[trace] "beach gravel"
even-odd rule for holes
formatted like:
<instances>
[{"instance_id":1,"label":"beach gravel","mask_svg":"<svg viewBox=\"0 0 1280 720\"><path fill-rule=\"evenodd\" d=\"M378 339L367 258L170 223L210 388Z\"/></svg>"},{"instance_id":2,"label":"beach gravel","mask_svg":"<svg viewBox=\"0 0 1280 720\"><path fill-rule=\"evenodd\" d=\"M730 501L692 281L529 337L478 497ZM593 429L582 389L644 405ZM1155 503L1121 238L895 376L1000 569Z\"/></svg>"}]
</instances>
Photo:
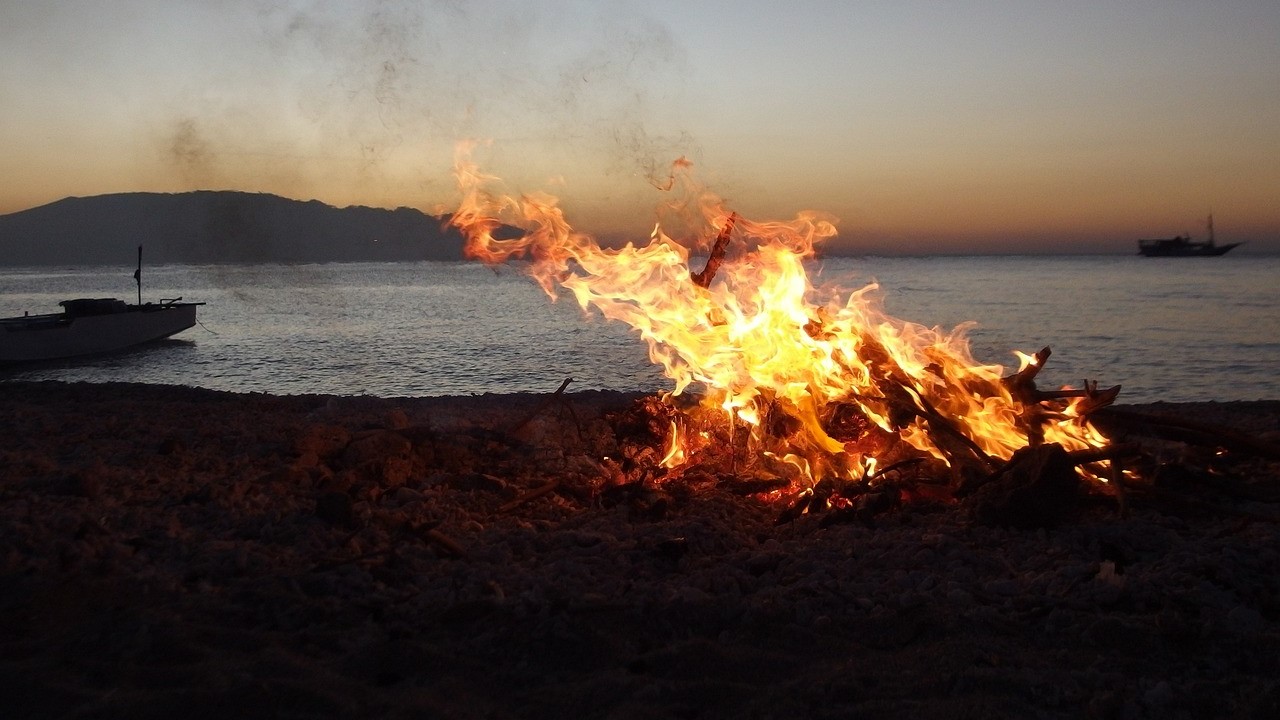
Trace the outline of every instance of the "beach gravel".
<instances>
[{"instance_id":1,"label":"beach gravel","mask_svg":"<svg viewBox=\"0 0 1280 720\"><path fill-rule=\"evenodd\" d=\"M779 525L777 503L707 485L681 491L618 492L620 446L610 419L635 397L613 393L572 393L565 406L538 395L394 398L238 394L168 386L7 382L0 385L0 693L6 718L215 717L683 718L1002 717L1079 718L1280 717L1280 471L1273 460L1243 457L1227 476L1188 470L1156 493L1131 496L1126 514L1107 498L1091 498L1049 527L981 523L962 505L908 503L862 521L831 524L809 515ZM1148 406L1141 409L1223 424L1258 438L1277 438L1280 402Z\"/></svg>"}]
</instances>

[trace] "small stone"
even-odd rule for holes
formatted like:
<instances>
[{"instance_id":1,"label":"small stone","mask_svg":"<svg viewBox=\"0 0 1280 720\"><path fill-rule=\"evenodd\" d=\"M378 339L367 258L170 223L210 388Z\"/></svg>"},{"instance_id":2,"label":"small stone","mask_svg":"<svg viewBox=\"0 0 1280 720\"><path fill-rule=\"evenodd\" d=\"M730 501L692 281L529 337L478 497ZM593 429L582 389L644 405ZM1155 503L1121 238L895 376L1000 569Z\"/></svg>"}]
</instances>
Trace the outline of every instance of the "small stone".
<instances>
[{"instance_id":1,"label":"small stone","mask_svg":"<svg viewBox=\"0 0 1280 720\"><path fill-rule=\"evenodd\" d=\"M178 438L171 436L162 440L157 447L157 454L164 456L179 454L185 451L185 444Z\"/></svg>"},{"instance_id":2,"label":"small stone","mask_svg":"<svg viewBox=\"0 0 1280 720\"><path fill-rule=\"evenodd\" d=\"M351 497L345 493L337 492L326 492L317 497L315 512L316 516L333 525L344 527L349 527L353 524L354 516Z\"/></svg>"},{"instance_id":3,"label":"small stone","mask_svg":"<svg viewBox=\"0 0 1280 720\"><path fill-rule=\"evenodd\" d=\"M392 503L397 506L420 502L424 498L421 492L405 486L395 487L394 492L390 495Z\"/></svg>"},{"instance_id":4,"label":"small stone","mask_svg":"<svg viewBox=\"0 0 1280 720\"><path fill-rule=\"evenodd\" d=\"M392 457L408 459L412 449L411 443L405 437L393 431L373 431L354 438L342 453L343 466L355 468L368 463L382 461Z\"/></svg>"},{"instance_id":5,"label":"small stone","mask_svg":"<svg viewBox=\"0 0 1280 720\"><path fill-rule=\"evenodd\" d=\"M1236 633L1243 635L1252 634L1262 627L1263 619L1258 611L1245 605L1238 605L1228 612L1226 616L1227 626Z\"/></svg>"},{"instance_id":6,"label":"small stone","mask_svg":"<svg viewBox=\"0 0 1280 720\"><path fill-rule=\"evenodd\" d=\"M1143 694L1143 704L1152 709L1158 709L1167 707L1175 700L1173 688L1169 682L1163 680L1158 682Z\"/></svg>"},{"instance_id":7,"label":"small stone","mask_svg":"<svg viewBox=\"0 0 1280 720\"><path fill-rule=\"evenodd\" d=\"M309 453L321 458L328 457L347 445L350 439L350 434L345 428L329 425L311 425L295 440L294 447L295 453L300 456Z\"/></svg>"},{"instance_id":8,"label":"small stone","mask_svg":"<svg viewBox=\"0 0 1280 720\"><path fill-rule=\"evenodd\" d=\"M984 591L996 595L1011 597L1020 593L1020 585L1016 580L1010 579L1002 579L990 581L984 585Z\"/></svg>"}]
</instances>

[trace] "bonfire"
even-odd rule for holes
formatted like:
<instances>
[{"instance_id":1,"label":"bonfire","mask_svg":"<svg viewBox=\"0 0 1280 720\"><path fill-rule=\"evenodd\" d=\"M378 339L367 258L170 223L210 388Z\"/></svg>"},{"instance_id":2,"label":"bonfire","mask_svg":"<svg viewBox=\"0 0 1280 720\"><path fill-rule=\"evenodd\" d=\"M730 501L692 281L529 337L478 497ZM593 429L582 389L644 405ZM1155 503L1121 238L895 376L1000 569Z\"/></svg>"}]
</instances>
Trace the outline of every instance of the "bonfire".
<instances>
[{"instance_id":1,"label":"bonfire","mask_svg":"<svg viewBox=\"0 0 1280 720\"><path fill-rule=\"evenodd\" d=\"M1125 448L1113 446L1090 421L1090 414L1112 403L1120 387L1101 390L1087 380L1081 389L1038 390L1034 379L1051 352L1023 353L1016 373L973 359L964 325L949 331L889 317L881 307L876 283L848 293L812 285L807 268L820 244L836 235L836 220L817 212L802 212L789 221L760 221L741 216L694 178L691 162L675 161L659 216L672 218L679 232L657 224L646 243L611 248L572 228L554 196L539 193L513 197L471 160L471 145L459 147L454 168L463 200L449 221L464 234L466 256L491 264L519 260L552 299L567 290L581 306L631 326L647 344L650 357L673 383L672 389L639 405L635 449L623 461L627 477L653 483L703 479L785 499L788 515L821 510L854 511L907 498L949 499L1013 474L1021 484L1045 481L1064 487L1082 481L1099 488L1122 485Z\"/></svg>"}]
</instances>

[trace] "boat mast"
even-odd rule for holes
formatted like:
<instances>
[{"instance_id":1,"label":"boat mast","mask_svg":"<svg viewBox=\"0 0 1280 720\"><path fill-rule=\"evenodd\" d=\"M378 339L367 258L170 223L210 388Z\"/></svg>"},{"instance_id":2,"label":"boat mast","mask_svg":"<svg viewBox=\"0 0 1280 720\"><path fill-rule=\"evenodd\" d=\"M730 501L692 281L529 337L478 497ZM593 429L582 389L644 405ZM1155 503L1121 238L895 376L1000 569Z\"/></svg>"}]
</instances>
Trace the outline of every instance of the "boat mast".
<instances>
[{"instance_id":1,"label":"boat mast","mask_svg":"<svg viewBox=\"0 0 1280 720\"><path fill-rule=\"evenodd\" d=\"M1208 242L1210 246L1214 244L1214 240L1213 217L1211 212L1207 219Z\"/></svg>"},{"instance_id":2,"label":"boat mast","mask_svg":"<svg viewBox=\"0 0 1280 720\"><path fill-rule=\"evenodd\" d=\"M137 249L137 266L134 274L134 278L137 284L138 305L142 305L141 292L141 280L142 258L142 247L140 244Z\"/></svg>"}]
</instances>

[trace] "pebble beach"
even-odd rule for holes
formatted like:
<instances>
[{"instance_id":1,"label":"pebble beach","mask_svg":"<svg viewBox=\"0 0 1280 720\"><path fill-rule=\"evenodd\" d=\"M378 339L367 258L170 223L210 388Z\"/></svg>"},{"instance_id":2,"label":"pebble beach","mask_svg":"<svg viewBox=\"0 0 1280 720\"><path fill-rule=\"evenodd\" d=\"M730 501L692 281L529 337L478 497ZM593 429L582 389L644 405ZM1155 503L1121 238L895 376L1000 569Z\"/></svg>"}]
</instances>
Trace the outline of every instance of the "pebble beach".
<instances>
[{"instance_id":1,"label":"pebble beach","mask_svg":"<svg viewBox=\"0 0 1280 720\"><path fill-rule=\"evenodd\" d=\"M1004 717L1274 717L1280 713L1280 477L1275 460L1244 457L1225 480L1188 474L1159 493L1132 496L1124 513L1106 497L1093 498L1057 527L1018 529L978 524L960 506L905 506L863 522L828 524L807 516L782 524L768 500L716 489L611 496L604 459L618 449L612 417L637 396L610 392L570 393L553 406L540 394L421 398L246 394L159 385L10 382L0 397L0 692L9 718L206 717L696 718L902 716L921 718ZM1274 443L1280 402L1157 404L1142 410L1210 420Z\"/></svg>"}]
</instances>

